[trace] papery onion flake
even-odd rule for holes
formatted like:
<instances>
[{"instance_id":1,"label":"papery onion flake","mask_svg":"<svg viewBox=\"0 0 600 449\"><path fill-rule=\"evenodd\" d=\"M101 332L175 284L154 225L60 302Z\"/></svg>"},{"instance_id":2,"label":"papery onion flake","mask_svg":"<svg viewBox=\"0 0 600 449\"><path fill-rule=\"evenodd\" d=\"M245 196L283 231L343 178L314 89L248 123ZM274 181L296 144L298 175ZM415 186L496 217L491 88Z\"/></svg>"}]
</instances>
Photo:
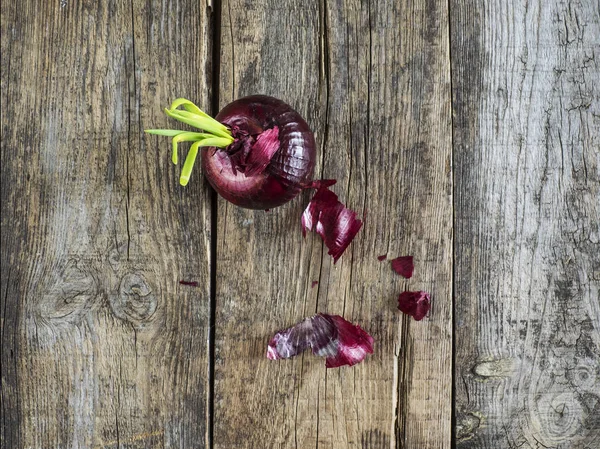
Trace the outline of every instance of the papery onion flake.
<instances>
[{"instance_id":1,"label":"papery onion flake","mask_svg":"<svg viewBox=\"0 0 600 449\"><path fill-rule=\"evenodd\" d=\"M332 368L346 365L352 366L360 362L365 358L367 353L373 353L373 338L357 325L350 323L339 315L317 314L302 321L291 327L276 333L269 343L267 350L267 358L271 360L284 359L294 357L310 347L314 355L326 357L326 368Z\"/></svg>"},{"instance_id":2,"label":"papery onion flake","mask_svg":"<svg viewBox=\"0 0 600 449\"><path fill-rule=\"evenodd\" d=\"M417 321L422 320L429 312L431 305L429 292L419 291L414 292L410 291L405 291L400 294L398 300L398 309L404 313L413 317Z\"/></svg>"},{"instance_id":3,"label":"papery onion flake","mask_svg":"<svg viewBox=\"0 0 600 449\"><path fill-rule=\"evenodd\" d=\"M391 261L392 269L398 274L408 279L412 277L414 269L413 256L402 256L396 258Z\"/></svg>"},{"instance_id":4,"label":"papery onion flake","mask_svg":"<svg viewBox=\"0 0 600 449\"><path fill-rule=\"evenodd\" d=\"M307 231L316 231L322 238L329 251L328 254L332 256L335 264L340 257L362 227L363 222L357 218L357 214L353 211L346 208L338 199L336 194L327 188L336 181L324 180L313 183L314 188L318 189L316 193L305 210L301 219L303 234L305 237Z\"/></svg>"}]
</instances>

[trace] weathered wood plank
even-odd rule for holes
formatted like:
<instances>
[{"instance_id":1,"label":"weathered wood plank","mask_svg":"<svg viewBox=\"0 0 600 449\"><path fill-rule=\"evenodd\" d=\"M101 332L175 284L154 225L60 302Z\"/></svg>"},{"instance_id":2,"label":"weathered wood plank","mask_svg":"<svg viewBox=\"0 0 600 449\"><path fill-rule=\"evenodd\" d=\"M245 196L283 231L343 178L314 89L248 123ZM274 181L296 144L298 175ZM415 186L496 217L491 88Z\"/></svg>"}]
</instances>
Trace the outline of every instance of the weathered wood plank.
<instances>
[{"instance_id":1,"label":"weathered wood plank","mask_svg":"<svg viewBox=\"0 0 600 449\"><path fill-rule=\"evenodd\" d=\"M600 228L599 132L600 126L599 5L597 1L517 2L453 1L451 5L453 95L456 184L456 336L457 448L592 448L600 445Z\"/></svg>"},{"instance_id":2,"label":"weathered wood plank","mask_svg":"<svg viewBox=\"0 0 600 449\"><path fill-rule=\"evenodd\" d=\"M361 370L343 372L338 381L323 380L319 399L326 407L320 416L324 447L330 442L339 447L382 447L389 444L407 448L450 448L452 307L451 297L452 247L450 72L447 2L418 0L403 2L326 2L329 53L327 123L324 177L340 179L339 191L346 192L349 205L362 204L367 213L365 227L350 250L352 257L337 268L325 256L320 277L329 288L319 291L318 307L332 309L362 323L375 333L378 355ZM433 298L433 310L428 320L418 323L396 311L398 293L406 289L431 291ZM416 258L415 277L406 282L390 270L389 262L379 263L376 256L386 253L391 257L409 254ZM343 418L339 410L356 414L355 435L339 426L336 421ZM355 410L344 404L351 400ZM347 391L352 382L356 389Z\"/></svg>"},{"instance_id":3,"label":"weathered wood plank","mask_svg":"<svg viewBox=\"0 0 600 449\"><path fill-rule=\"evenodd\" d=\"M365 228L335 267L317 237L300 238L299 218L308 196L268 213L239 210L219 199L218 220L215 397L215 448L258 447L266 440L273 447L449 447L451 406L451 137L449 56L447 2L339 2L307 3L255 2L251 5L230 1L223 4L220 106L244 94L263 93L278 96L296 107L314 128L323 160L317 168L317 177L339 179L334 189L350 207L367 214ZM289 361L271 362L265 359L266 342L274 332L318 311L340 314L369 330L376 339L376 353L357 367L326 371L323 360L308 354ZM416 324L396 311L396 298L403 289L425 289L433 292L434 306L430 319ZM418 271L410 282L403 281L376 257L387 252L391 255L414 254ZM319 280L318 286L311 290L311 281Z\"/></svg>"},{"instance_id":4,"label":"weathered wood plank","mask_svg":"<svg viewBox=\"0 0 600 449\"><path fill-rule=\"evenodd\" d=\"M321 252L302 240L300 229L300 217L308 196L302 195L290 203L268 212L243 210L218 198L218 212L216 294L214 448L262 447L267 441L270 448L309 444L297 438L294 422L297 405L297 389L315 387L302 382L300 360L278 364L265 359L266 345L273 332L315 312L314 299L317 289L310 289L311 251ZM222 4L220 100L222 106L242 96L259 93L278 97L290 104L315 128L320 127L319 70L319 5L314 2L274 1L244 2L226 0ZM312 365L316 369L323 363L321 359ZM299 421L308 420L312 417L300 417Z\"/></svg>"},{"instance_id":5,"label":"weathered wood plank","mask_svg":"<svg viewBox=\"0 0 600 449\"><path fill-rule=\"evenodd\" d=\"M161 111L177 94L186 94L209 106L207 54L211 51L206 7L195 2L127 1L95 2L2 2L2 354L3 446L12 448L205 447L206 436L207 338L208 333L210 196L206 186L199 182L184 190L177 185L178 171L170 166L170 143L142 133L143 128L167 125ZM177 284L182 277L201 282L196 289Z\"/></svg>"}]
</instances>

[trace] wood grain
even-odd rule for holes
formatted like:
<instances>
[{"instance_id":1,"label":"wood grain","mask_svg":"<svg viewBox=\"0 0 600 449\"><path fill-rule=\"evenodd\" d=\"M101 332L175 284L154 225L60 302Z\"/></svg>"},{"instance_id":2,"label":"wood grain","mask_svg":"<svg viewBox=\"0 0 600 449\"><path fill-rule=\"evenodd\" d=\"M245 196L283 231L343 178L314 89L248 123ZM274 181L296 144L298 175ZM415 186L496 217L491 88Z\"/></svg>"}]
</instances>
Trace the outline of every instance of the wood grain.
<instances>
[{"instance_id":1,"label":"wood grain","mask_svg":"<svg viewBox=\"0 0 600 449\"><path fill-rule=\"evenodd\" d=\"M1 448L87 448L196 447L439 448L451 447L451 414L455 414L454 438L457 448L600 448L600 78L600 5L588 0L493 2L422 0L223 1L220 27L212 28L213 2L114 0L107 2L24 2L1 3L1 273L0 280L2 409ZM276 96L293 105L315 130L320 154L315 177L338 179L333 189L349 207L365 216L365 227L335 266L316 234L301 238L299 218L311 195L307 192L285 206L268 212L245 211L218 199L216 235L211 234L211 193L198 172L185 190L178 185L179 167L171 166L169 140L142 134L143 129L170 126L161 109L177 96L186 96L208 110L215 81L221 106L241 96L258 93ZM266 344L273 333L317 312L341 314L375 336L375 353L353 368L325 370L324 361L310 354L274 363L265 358ZM396 299L401 290L430 290L434 306L428 319L418 323L396 311ZM415 277L405 281L376 257L415 256ZM211 248L215 246L215 340L210 342ZM220 46L220 80L211 80L213 37ZM455 295L455 370L452 374L452 289ZM452 410L451 389L453 374L456 401ZM179 280L196 281L198 286L180 285Z\"/></svg>"},{"instance_id":2,"label":"wood grain","mask_svg":"<svg viewBox=\"0 0 600 449\"><path fill-rule=\"evenodd\" d=\"M599 177L600 81L599 59L600 13L598 1L492 2L451 1L453 90L456 199L456 378L457 448L591 448L600 446L600 229L600 181Z\"/></svg>"},{"instance_id":3,"label":"wood grain","mask_svg":"<svg viewBox=\"0 0 600 449\"><path fill-rule=\"evenodd\" d=\"M387 440L376 436L388 433L391 447L414 448L450 448L452 319L451 276L452 231L450 77L447 2L416 1L403 2L327 2L327 17L329 53L327 120L324 177L339 179L338 191L344 192L349 205L361 204L366 213L365 227L351 248L351 262L334 268L329 257L324 257L320 276L330 289L319 291L319 308L328 307L368 326L378 343L376 359L354 373L347 369L339 382L330 382L337 394L356 407L356 435L345 436L337 424L341 400L322 393L321 400L328 406L331 426L329 441L336 447L351 447L354 437L358 447L383 447ZM427 290L433 295L433 309L428 319L419 323L397 312L397 297L403 290ZM393 273L388 262L380 263L376 256L388 253L389 259L402 255L414 255L416 265L415 276L407 282ZM329 388L329 372L323 384ZM352 382L355 386L354 392L346 388Z\"/></svg>"},{"instance_id":4,"label":"wood grain","mask_svg":"<svg viewBox=\"0 0 600 449\"><path fill-rule=\"evenodd\" d=\"M216 279L215 379L214 438L215 448L261 447L266 444L277 449L310 444L296 431L297 390L315 387L302 380L302 359L280 364L266 360L266 345L272 333L314 313L317 290L310 288L313 278L310 272L312 252L321 253L321 246L314 247L301 239L300 216L309 196L302 195L290 203L268 212L243 210L219 198L218 209ZM272 95L292 105L314 129L320 126L320 83L319 8L316 2L273 1L243 2L226 0L222 4L220 99L221 107L237 98L252 94ZM297 421L315 423L316 409L310 415L300 417ZM322 360L313 360L310 369L321 369ZM313 427L313 443L317 431ZM317 399L314 394L311 399L315 404Z\"/></svg>"},{"instance_id":5,"label":"wood grain","mask_svg":"<svg viewBox=\"0 0 600 449\"><path fill-rule=\"evenodd\" d=\"M206 447L208 343L210 194L201 181L185 190L177 185L178 172L170 164L170 142L143 135L142 129L167 125L161 111L177 95L188 95L206 106L210 103L207 56L210 46L207 9L192 3L150 1L65 2L2 2L2 346L2 446L10 448ZM178 285L181 278L200 281L199 289Z\"/></svg>"},{"instance_id":6,"label":"wood grain","mask_svg":"<svg viewBox=\"0 0 600 449\"><path fill-rule=\"evenodd\" d=\"M334 189L348 206L366 215L366 226L335 267L316 235L300 238L299 217L308 200L307 195L269 213L240 210L220 200L218 215L215 397L215 448L258 447L266 440L273 447L419 447L450 447L451 386L451 136L449 51L446 2L413 2L401 6L391 2L339 2L307 3L255 2L250 6L229 0L223 4L220 105L250 93L266 93L286 100L308 119L316 135L322 158L315 176L339 179ZM266 345L272 333L318 311L343 315L372 333L376 341L375 354L358 366L326 371L323 360L307 354L292 360L272 362L265 359ZM396 310L397 295L406 288L432 291L435 305L428 321L413 323ZM407 283L376 257L387 252L391 255L413 254L417 262L417 275ZM312 290L312 280L320 281Z\"/></svg>"}]
</instances>

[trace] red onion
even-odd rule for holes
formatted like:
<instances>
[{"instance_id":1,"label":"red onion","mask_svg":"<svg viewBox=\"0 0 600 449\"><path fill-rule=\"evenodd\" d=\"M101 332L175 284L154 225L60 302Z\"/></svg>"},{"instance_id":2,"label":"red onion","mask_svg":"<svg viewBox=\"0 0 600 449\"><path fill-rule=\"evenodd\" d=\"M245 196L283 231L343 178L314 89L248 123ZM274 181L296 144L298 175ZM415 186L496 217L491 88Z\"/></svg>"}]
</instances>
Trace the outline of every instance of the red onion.
<instances>
[{"instance_id":1,"label":"red onion","mask_svg":"<svg viewBox=\"0 0 600 449\"><path fill-rule=\"evenodd\" d=\"M211 185L222 197L239 206L252 209L270 209L281 205L293 199L312 178L316 155L314 135L303 118L287 104L280 100L262 95L256 95L238 99L222 109L216 119L230 128L234 138L242 140L257 136L267 130L277 127L279 131L279 147L264 171L249 177L242 173L232 171L232 162L226 150L210 151L202 154L202 165L204 173Z\"/></svg>"},{"instance_id":2,"label":"red onion","mask_svg":"<svg viewBox=\"0 0 600 449\"><path fill-rule=\"evenodd\" d=\"M239 99L229 104L213 119L188 100L178 98L165 112L171 117L202 130L202 132L190 132L174 130L147 130L148 133L173 137L173 162L177 164L177 142L193 141L181 174L180 183L186 186L200 146L206 147L201 156L203 172L214 189L225 199L239 206L252 209L271 209L292 200L312 179L316 156L314 135L302 117L287 104L280 100L265 95L256 95Z\"/></svg>"}]
</instances>

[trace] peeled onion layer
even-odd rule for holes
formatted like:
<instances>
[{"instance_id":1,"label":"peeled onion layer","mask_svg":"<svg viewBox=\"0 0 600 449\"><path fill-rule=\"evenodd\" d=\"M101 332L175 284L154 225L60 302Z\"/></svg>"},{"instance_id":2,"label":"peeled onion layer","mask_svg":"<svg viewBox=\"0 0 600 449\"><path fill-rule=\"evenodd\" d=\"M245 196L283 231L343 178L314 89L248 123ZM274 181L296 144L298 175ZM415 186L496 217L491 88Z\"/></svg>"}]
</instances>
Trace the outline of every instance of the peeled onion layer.
<instances>
[{"instance_id":1,"label":"peeled onion layer","mask_svg":"<svg viewBox=\"0 0 600 449\"><path fill-rule=\"evenodd\" d=\"M331 180L325 180L314 183L312 184L318 186L317 192L302 215L301 224L302 222L303 235L306 236L306 231L315 231L321 236L328 249L328 254L332 256L335 264L361 228L363 224L361 220L357 219L357 214L353 211L346 208L338 199L336 194L329 190L328 186L332 184Z\"/></svg>"},{"instance_id":2,"label":"peeled onion layer","mask_svg":"<svg viewBox=\"0 0 600 449\"><path fill-rule=\"evenodd\" d=\"M314 354L326 358L326 368L333 368L346 365L352 366L360 362L365 358L367 353L373 353L373 346L374 338L357 325L352 324L339 315L330 315L321 313L308 318L287 329L277 332L268 344L267 353L267 358L271 360L285 359L293 357L310 348Z\"/></svg>"}]
</instances>

